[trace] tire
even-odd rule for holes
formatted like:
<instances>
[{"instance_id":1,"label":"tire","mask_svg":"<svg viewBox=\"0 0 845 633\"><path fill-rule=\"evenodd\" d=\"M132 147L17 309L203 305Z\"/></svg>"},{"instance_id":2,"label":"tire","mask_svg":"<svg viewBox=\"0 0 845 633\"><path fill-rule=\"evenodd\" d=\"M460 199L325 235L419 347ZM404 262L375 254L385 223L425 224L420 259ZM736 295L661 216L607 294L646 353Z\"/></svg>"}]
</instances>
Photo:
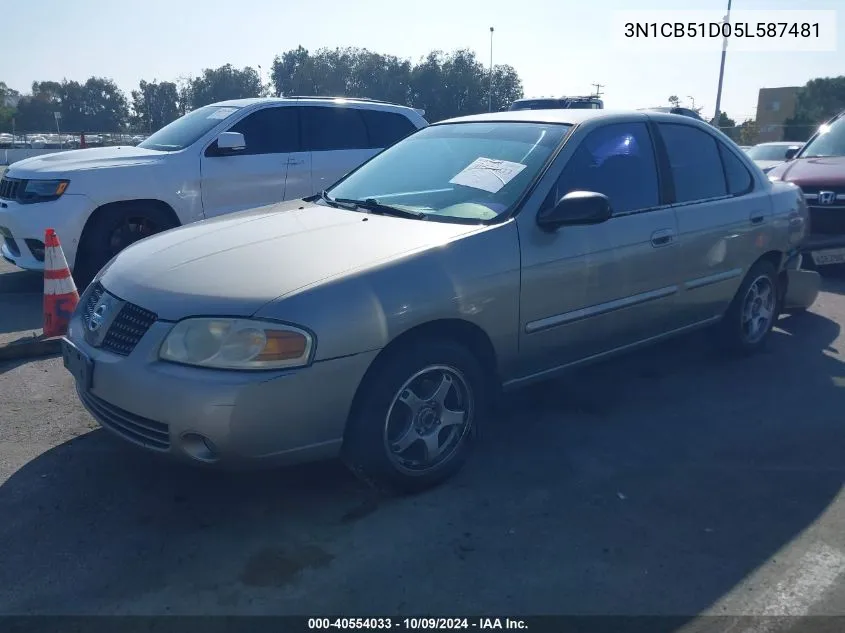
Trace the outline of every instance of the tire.
<instances>
[{"instance_id":1,"label":"tire","mask_svg":"<svg viewBox=\"0 0 845 633\"><path fill-rule=\"evenodd\" d=\"M765 260L760 260L751 267L720 323L720 342L727 351L743 354L756 353L765 347L772 329L781 311L781 296L777 271L773 264Z\"/></svg>"},{"instance_id":2,"label":"tire","mask_svg":"<svg viewBox=\"0 0 845 633\"><path fill-rule=\"evenodd\" d=\"M80 292L85 288L104 265L116 254L136 241L175 226L171 215L162 208L153 204L132 202L112 205L100 209L86 227L80 245L73 271L74 281Z\"/></svg>"},{"instance_id":3,"label":"tire","mask_svg":"<svg viewBox=\"0 0 845 633\"><path fill-rule=\"evenodd\" d=\"M478 422L491 414L494 391L491 378L474 355L465 347L450 340L420 339L393 351L365 379L348 423L342 454L344 462L360 478L381 492L404 494L419 492L442 483L460 470L468 456L475 438ZM434 458L429 458L428 449L441 448ZM452 415L441 415L442 411L452 411ZM454 411L463 411L463 416L454 415Z\"/></svg>"}]
</instances>

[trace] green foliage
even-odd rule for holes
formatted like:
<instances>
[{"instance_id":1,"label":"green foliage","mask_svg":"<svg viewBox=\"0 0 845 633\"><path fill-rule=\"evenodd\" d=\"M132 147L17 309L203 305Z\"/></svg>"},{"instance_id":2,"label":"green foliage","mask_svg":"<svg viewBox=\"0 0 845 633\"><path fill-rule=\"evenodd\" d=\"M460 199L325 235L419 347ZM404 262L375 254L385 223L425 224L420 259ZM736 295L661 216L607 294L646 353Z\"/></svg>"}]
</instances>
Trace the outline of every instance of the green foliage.
<instances>
[{"instance_id":1,"label":"green foliage","mask_svg":"<svg viewBox=\"0 0 845 633\"><path fill-rule=\"evenodd\" d=\"M845 109L845 75L842 76L812 79L798 91L795 115L785 120L784 140L802 142L807 140L819 125Z\"/></svg>"},{"instance_id":2,"label":"green foliage","mask_svg":"<svg viewBox=\"0 0 845 633\"><path fill-rule=\"evenodd\" d=\"M490 101L494 111L504 110L515 100L523 96L522 85L517 72L509 65L494 66L492 76L492 100L490 88L490 73L470 50L459 50L449 54L434 50L417 63L359 48L321 49L312 54L301 46L276 57L272 66L271 81L276 95L312 95L362 97L398 103L424 109L430 121L486 111Z\"/></svg>"},{"instance_id":3,"label":"green foliage","mask_svg":"<svg viewBox=\"0 0 845 633\"><path fill-rule=\"evenodd\" d=\"M739 126L738 141L737 141L739 145L753 146L757 143L759 130L756 121L750 119L745 121Z\"/></svg>"},{"instance_id":4,"label":"green foliage","mask_svg":"<svg viewBox=\"0 0 845 633\"><path fill-rule=\"evenodd\" d=\"M486 111L491 106L494 111L504 110L515 100L523 96L522 83L515 69L508 65L496 65L491 72L469 49L447 53L434 51L417 62L360 48L321 49L312 54L300 46L276 56L271 68L270 85L275 95L314 95L363 97L423 108L429 121ZM239 69L227 64L218 68L205 69L197 77L181 77L174 82L141 80L127 98L110 79L91 77L83 83L65 80L33 82L30 93L20 96L0 81L0 131L10 131L15 117L17 132L53 132L56 128L54 113L61 112L60 129L66 133L126 131L127 125L136 131L151 133L194 108L224 100L259 96L266 93L258 71L250 67ZM20 97L16 107L3 106L7 96Z\"/></svg>"},{"instance_id":5,"label":"green foliage","mask_svg":"<svg viewBox=\"0 0 845 633\"><path fill-rule=\"evenodd\" d=\"M736 122L732 119L724 112L720 112L719 119L717 127L725 134L738 143L739 134L739 130L736 126Z\"/></svg>"}]
</instances>

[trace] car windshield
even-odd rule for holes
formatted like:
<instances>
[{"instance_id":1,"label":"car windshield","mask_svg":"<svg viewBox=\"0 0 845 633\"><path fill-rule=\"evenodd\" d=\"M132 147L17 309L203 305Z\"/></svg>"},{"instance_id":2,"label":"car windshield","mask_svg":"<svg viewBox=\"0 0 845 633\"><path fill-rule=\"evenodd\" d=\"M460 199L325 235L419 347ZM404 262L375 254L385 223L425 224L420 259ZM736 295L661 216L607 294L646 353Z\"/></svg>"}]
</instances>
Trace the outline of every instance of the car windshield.
<instances>
[{"instance_id":1,"label":"car windshield","mask_svg":"<svg viewBox=\"0 0 845 633\"><path fill-rule=\"evenodd\" d=\"M801 158L806 158L828 156L845 156L845 116L838 119L831 124L821 126L818 135L809 142L801 154Z\"/></svg>"},{"instance_id":2,"label":"car windshield","mask_svg":"<svg viewBox=\"0 0 845 633\"><path fill-rule=\"evenodd\" d=\"M800 147L800 145L758 145L746 150L746 154L753 160L780 161L785 160L786 154L790 147Z\"/></svg>"},{"instance_id":3,"label":"car windshield","mask_svg":"<svg viewBox=\"0 0 845 633\"><path fill-rule=\"evenodd\" d=\"M544 166L571 126L562 124L549 124L506 122L473 122L436 125L425 128L384 151L328 191L330 198L344 200L374 200L380 204L424 214L427 219L470 222L489 221L509 211Z\"/></svg>"},{"instance_id":4,"label":"car windshield","mask_svg":"<svg viewBox=\"0 0 845 633\"><path fill-rule=\"evenodd\" d=\"M137 146L141 148L162 151L176 151L184 149L194 143L223 120L229 118L241 108L237 107L210 105L194 110L169 124L156 132Z\"/></svg>"}]
</instances>

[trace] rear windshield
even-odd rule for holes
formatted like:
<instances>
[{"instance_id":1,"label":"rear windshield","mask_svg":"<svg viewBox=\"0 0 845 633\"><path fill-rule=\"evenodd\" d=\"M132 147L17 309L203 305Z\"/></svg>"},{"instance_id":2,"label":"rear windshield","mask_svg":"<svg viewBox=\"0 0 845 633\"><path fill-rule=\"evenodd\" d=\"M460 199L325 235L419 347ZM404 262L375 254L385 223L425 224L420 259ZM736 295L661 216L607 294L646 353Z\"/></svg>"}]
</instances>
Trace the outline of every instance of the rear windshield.
<instances>
[{"instance_id":1,"label":"rear windshield","mask_svg":"<svg viewBox=\"0 0 845 633\"><path fill-rule=\"evenodd\" d=\"M792 147L798 148L800 145L791 146L773 145L757 145L745 151L747 155L754 160L780 161L785 160L787 151Z\"/></svg>"}]
</instances>

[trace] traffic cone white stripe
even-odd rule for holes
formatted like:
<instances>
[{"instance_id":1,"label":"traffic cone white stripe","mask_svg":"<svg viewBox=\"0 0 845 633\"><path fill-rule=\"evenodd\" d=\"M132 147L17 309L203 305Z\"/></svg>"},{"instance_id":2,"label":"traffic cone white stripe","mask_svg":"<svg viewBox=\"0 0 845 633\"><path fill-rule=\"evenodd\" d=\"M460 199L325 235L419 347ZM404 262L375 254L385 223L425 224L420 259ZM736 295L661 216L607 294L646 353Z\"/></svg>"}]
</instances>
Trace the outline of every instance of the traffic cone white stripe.
<instances>
[{"instance_id":1,"label":"traffic cone white stripe","mask_svg":"<svg viewBox=\"0 0 845 633\"><path fill-rule=\"evenodd\" d=\"M61 248L55 247L47 247L45 250L45 271L67 271L69 278L70 276L66 259Z\"/></svg>"},{"instance_id":2,"label":"traffic cone white stripe","mask_svg":"<svg viewBox=\"0 0 845 633\"><path fill-rule=\"evenodd\" d=\"M70 294L76 291L76 290L70 278L63 279L44 279L44 295L63 295Z\"/></svg>"}]
</instances>

